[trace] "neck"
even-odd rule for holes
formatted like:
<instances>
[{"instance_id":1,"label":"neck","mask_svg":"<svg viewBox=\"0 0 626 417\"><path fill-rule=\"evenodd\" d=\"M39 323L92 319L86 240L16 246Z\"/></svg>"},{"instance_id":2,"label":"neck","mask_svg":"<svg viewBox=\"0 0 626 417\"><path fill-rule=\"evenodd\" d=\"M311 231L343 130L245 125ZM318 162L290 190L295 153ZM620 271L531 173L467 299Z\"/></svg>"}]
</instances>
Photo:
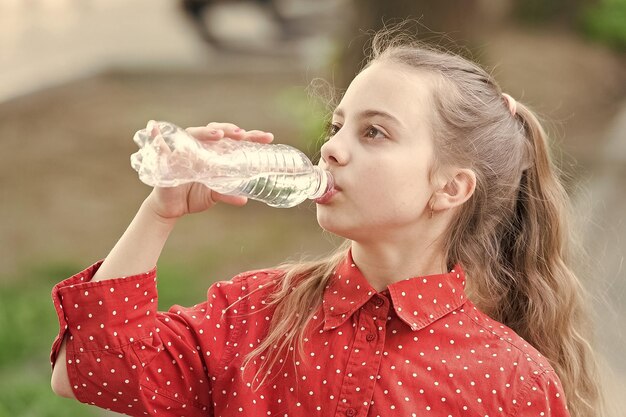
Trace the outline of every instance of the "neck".
<instances>
[{"instance_id":1,"label":"neck","mask_svg":"<svg viewBox=\"0 0 626 417\"><path fill-rule=\"evenodd\" d=\"M380 292L384 290L389 284L413 277L445 273L447 268L443 251L436 242L417 242L412 245L383 243L379 242L367 243L353 241L351 246L353 260L373 288Z\"/></svg>"}]
</instances>

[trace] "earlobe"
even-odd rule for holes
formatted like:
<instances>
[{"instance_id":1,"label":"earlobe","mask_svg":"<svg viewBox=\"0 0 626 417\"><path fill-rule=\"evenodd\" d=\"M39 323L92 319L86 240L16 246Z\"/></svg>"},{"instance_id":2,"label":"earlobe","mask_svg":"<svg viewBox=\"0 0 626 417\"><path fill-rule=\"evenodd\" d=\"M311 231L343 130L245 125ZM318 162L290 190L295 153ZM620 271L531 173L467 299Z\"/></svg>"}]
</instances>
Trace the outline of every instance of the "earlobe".
<instances>
[{"instance_id":1,"label":"earlobe","mask_svg":"<svg viewBox=\"0 0 626 417\"><path fill-rule=\"evenodd\" d=\"M469 169L457 169L453 176L443 187L436 191L432 198L432 204L431 209L434 211L448 210L460 206L473 195L476 185L476 176L473 170Z\"/></svg>"}]
</instances>

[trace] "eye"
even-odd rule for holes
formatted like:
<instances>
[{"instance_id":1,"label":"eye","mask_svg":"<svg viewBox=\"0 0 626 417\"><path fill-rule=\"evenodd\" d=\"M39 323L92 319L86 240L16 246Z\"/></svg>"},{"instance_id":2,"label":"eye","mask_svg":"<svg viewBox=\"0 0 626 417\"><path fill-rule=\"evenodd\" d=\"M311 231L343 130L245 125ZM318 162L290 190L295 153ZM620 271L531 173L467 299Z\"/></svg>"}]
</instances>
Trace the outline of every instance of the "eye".
<instances>
[{"instance_id":1,"label":"eye","mask_svg":"<svg viewBox=\"0 0 626 417\"><path fill-rule=\"evenodd\" d=\"M327 137L331 137L334 136L340 129L342 127L335 123L329 123L327 126L326 131L327 133Z\"/></svg>"},{"instance_id":2,"label":"eye","mask_svg":"<svg viewBox=\"0 0 626 417\"><path fill-rule=\"evenodd\" d=\"M368 126L365 132L365 136L370 139L386 139L387 137L381 130L373 126Z\"/></svg>"}]
</instances>

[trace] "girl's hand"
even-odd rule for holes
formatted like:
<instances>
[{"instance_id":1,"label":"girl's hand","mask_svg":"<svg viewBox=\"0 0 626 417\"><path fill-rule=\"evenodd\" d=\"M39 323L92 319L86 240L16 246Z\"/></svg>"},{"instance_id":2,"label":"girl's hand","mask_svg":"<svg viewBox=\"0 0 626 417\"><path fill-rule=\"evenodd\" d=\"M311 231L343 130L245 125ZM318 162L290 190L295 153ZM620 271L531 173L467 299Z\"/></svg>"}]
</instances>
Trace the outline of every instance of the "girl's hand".
<instances>
[{"instance_id":1,"label":"girl's hand","mask_svg":"<svg viewBox=\"0 0 626 417\"><path fill-rule=\"evenodd\" d=\"M188 214L200 212L210 208L219 202L240 206L247 204L247 198L242 196L231 196L218 193L199 183L188 183L173 187L155 187L145 202L156 215L165 220L173 220ZM273 134L257 130L246 131L231 123L219 123L213 122L204 127L192 127L185 130L200 141L215 141L225 137L237 140L244 140L265 143L270 143L273 139Z\"/></svg>"}]
</instances>

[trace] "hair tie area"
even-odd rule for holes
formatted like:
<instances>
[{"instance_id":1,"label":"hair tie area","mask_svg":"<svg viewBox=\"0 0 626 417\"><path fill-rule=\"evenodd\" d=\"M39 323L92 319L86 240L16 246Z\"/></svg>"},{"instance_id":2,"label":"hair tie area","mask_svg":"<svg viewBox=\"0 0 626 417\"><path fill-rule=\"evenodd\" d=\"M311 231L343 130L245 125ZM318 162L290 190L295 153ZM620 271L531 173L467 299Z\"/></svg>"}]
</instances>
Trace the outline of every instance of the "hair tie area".
<instances>
[{"instance_id":1,"label":"hair tie area","mask_svg":"<svg viewBox=\"0 0 626 417\"><path fill-rule=\"evenodd\" d=\"M509 110L512 116L516 116L517 107L517 103L515 99L511 96L509 94L503 93L502 93L502 95L506 102Z\"/></svg>"}]
</instances>

